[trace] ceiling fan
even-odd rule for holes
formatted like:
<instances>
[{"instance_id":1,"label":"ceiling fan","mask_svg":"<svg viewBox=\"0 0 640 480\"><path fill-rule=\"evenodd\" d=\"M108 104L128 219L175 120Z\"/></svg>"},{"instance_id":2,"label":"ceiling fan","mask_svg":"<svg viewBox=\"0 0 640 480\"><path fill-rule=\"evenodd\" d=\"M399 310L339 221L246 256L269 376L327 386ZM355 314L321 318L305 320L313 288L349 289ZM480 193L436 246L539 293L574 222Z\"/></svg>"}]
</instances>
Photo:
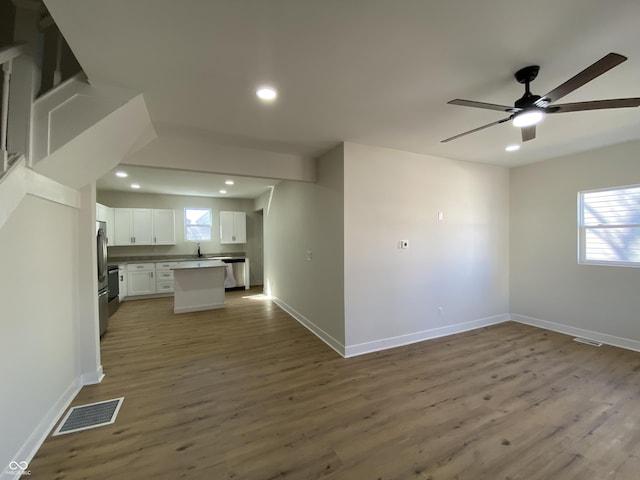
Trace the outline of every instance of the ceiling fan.
<instances>
[{"instance_id":1,"label":"ceiling fan","mask_svg":"<svg viewBox=\"0 0 640 480\"><path fill-rule=\"evenodd\" d=\"M525 67L517 71L514 76L518 82L525 85L525 93L520 99L516 100L513 107L509 106L459 99L450 100L448 104L479 108L507 112L511 114L510 116L451 137L440 142L445 143L492 126L512 120L514 126L521 128L523 142L536 138L536 125L548 114L616 108L635 107L640 106L640 98L630 98L590 101L552 105L556 101L625 61L627 57L614 53L609 53L599 60L545 95L541 96L532 94L530 90L530 83L537 77L540 67L536 65Z\"/></svg>"}]
</instances>

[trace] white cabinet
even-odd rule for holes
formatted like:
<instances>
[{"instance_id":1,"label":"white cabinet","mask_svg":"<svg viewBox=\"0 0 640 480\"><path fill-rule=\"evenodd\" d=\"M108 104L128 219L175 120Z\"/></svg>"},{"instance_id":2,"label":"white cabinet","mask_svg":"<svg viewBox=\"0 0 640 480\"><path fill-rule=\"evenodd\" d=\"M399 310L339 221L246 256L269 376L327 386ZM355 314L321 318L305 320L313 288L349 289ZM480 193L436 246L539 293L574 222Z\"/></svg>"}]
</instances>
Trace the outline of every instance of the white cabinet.
<instances>
[{"instance_id":1,"label":"white cabinet","mask_svg":"<svg viewBox=\"0 0 640 480\"><path fill-rule=\"evenodd\" d=\"M156 293L173 293L174 289L174 274L173 267L178 266L179 262L160 262L155 264L156 272Z\"/></svg>"},{"instance_id":2,"label":"white cabinet","mask_svg":"<svg viewBox=\"0 0 640 480\"><path fill-rule=\"evenodd\" d=\"M118 265L119 285L119 301L123 301L128 294L127 289L128 282L127 281L127 275L126 268L124 264Z\"/></svg>"},{"instance_id":3,"label":"white cabinet","mask_svg":"<svg viewBox=\"0 0 640 480\"><path fill-rule=\"evenodd\" d=\"M167 209L121 208L113 208L114 221L111 222L115 227L113 245L175 245L175 210Z\"/></svg>"},{"instance_id":4,"label":"white cabinet","mask_svg":"<svg viewBox=\"0 0 640 480\"><path fill-rule=\"evenodd\" d=\"M246 243L246 216L245 212L220 211L220 244L231 244Z\"/></svg>"},{"instance_id":5,"label":"white cabinet","mask_svg":"<svg viewBox=\"0 0 640 480\"><path fill-rule=\"evenodd\" d=\"M153 240L152 235L152 209L126 208L114 208L115 239L114 245L151 245Z\"/></svg>"},{"instance_id":6,"label":"white cabinet","mask_svg":"<svg viewBox=\"0 0 640 480\"><path fill-rule=\"evenodd\" d=\"M114 233L114 208L109 207L99 203L96 203L96 220L106 222L107 228L106 234L107 236L107 245L112 246L115 240Z\"/></svg>"},{"instance_id":7,"label":"white cabinet","mask_svg":"<svg viewBox=\"0 0 640 480\"><path fill-rule=\"evenodd\" d=\"M133 216L132 209L115 208L114 211L115 245L128 245L132 244L133 234Z\"/></svg>"},{"instance_id":8,"label":"white cabinet","mask_svg":"<svg viewBox=\"0 0 640 480\"><path fill-rule=\"evenodd\" d=\"M131 296L139 295L156 294L155 263L133 263L127 265L127 295Z\"/></svg>"},{"instance_id":9,"label":"white cabinet","mask_svg":"<svg viewBox=\"0 0 640 480\"><path fill-rule=\"evenodd\" d=\"M174 210L162 209L155 209L152 211L153 221L152 223L153 227L153 245L175 245L175 214Z\"/></svg>"}]
</instances>

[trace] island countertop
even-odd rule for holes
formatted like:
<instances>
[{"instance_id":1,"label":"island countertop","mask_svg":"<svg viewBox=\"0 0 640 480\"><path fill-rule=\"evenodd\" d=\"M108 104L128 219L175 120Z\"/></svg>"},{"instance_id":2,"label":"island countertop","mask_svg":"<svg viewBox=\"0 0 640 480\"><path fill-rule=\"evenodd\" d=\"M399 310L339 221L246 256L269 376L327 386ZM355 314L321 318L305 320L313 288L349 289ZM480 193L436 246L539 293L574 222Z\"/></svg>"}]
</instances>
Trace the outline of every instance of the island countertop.
<instances>
[{"instance_id":1,"label":"island countertop","mask_svg":"<svg viewBox=\"0 0 640 480\"><path fill-rule=\"evenodd\" d=\"M217 260L182 262L172 268L174 272L174 314L223 308L225 297L225 270L226 264Z\"/></svg>"},{"instance_id":2,"label":"island countertop","mask_svg":"<svg viewBox=\"0 0 640 480\"><path fill-rule=\"evenodd\" d=\"M209 260L197 261L182 261L177 265L171 267L172 270L191 269L205 268L226 267L225 263L219 260Z\"/></svg>"}]
</instances>

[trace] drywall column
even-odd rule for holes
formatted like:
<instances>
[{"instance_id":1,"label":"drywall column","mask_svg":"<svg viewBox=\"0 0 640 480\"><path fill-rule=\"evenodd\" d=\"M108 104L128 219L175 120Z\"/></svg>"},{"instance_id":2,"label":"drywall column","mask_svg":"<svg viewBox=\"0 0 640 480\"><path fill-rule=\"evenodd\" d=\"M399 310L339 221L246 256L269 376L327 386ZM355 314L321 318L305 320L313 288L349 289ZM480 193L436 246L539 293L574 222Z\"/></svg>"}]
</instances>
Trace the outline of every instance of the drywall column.
<instances>
[{"instance_id":1,"label":"drywall column","mask_svg":"<svg viewBox=\"0 0 640 480\"><path fill-rule=\"evenodd\" d=\"M95 213L96 194L95 182L80 189L80 195L81 205L78 211L78 242L77 269L78 273L77 300L78 309L77 322L77 349L78 355L77 362L78 376L82 385L98 383L102 380L103 376L100 354L98 308L97 293L98 289L97 278L97 251L95 225L96 218Z\"/></svg>"}]
</instances>

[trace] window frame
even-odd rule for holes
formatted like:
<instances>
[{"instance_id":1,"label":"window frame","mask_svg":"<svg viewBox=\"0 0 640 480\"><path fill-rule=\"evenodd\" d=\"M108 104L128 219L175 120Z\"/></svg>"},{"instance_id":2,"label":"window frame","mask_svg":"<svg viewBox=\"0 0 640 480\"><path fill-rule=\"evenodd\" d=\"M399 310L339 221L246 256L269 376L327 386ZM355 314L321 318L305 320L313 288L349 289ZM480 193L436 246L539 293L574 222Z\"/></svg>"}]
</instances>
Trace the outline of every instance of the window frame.
<instances>
[{"instance_id":1,"label":"window frame","mask_svg":"<svg viewBox=\"0 0 640 480\"><path fill-rule=\"evenodd\" d=\"M213 212L211 208L203 207L185 207L183 213L183 221L184 225L183 234L185 242L193 242L195 243L200 242L211 241L212 239L213 223ZM196 210L204 211L208 211L210 220L209 224L201 224L197 225L203 227L208 226L208 238L193 239L189 238L187 233L188 229L188 226L194 226L194 224L186 223L188 222L187 215L187 211L198 211Z\"/></svg>"},{"instance_id":2,"label":"window frame","mask_svg":"<svg viewBox=\"0 0 640 480\"><path fill-rule=\"evenodd\" d=\"M587 232L590 230L596 230L620 228L640 228L640 224L630 223L600 225L585 225L584 217L585 210L584 195L597 192L612 192L635 188L640 188L640 184L627 185L578 191L578 256L577 263L583 265L604 266L615 266L636 268L640 267L640 261L636 262L630 261L598 260L589 260L586 257L587 243Z\"/></svg>"}]
</instances>

